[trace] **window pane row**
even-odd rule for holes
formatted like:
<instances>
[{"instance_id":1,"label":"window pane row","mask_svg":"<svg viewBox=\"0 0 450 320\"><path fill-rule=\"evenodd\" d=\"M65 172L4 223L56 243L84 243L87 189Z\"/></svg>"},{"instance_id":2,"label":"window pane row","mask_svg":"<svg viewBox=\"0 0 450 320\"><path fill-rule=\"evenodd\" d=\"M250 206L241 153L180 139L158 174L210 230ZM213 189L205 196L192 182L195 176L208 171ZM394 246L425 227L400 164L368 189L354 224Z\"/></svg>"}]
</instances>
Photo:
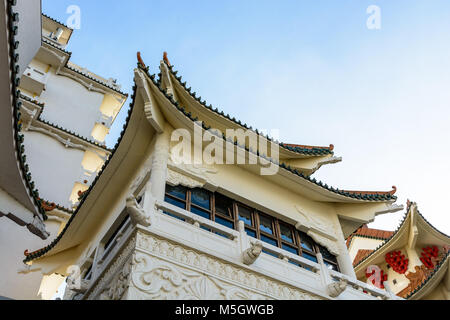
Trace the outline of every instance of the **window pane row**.
<instances>
[{"instance_id":1,"label":"window pane row","mask_svg":"<svg viewBox=\"0 0 450 320\"><path fill-rule=\"evenodd\" d=\"M173 187L167 184L166 191L165 201L171 204L213 221L228 228L237 229L238 221L243 221L247 235L305 258L314 262L318 262L316 254L321 253L324 259L325 264L331 269L339 271L336 257L332 254L324 247L315 243L315 241L305 233L298 230L293 226L270 216L227 197L217 192L213 193L199 188L191 189L181 186ZM208 228L203 229L210 231Z\"/></svg>"}]
</instances>

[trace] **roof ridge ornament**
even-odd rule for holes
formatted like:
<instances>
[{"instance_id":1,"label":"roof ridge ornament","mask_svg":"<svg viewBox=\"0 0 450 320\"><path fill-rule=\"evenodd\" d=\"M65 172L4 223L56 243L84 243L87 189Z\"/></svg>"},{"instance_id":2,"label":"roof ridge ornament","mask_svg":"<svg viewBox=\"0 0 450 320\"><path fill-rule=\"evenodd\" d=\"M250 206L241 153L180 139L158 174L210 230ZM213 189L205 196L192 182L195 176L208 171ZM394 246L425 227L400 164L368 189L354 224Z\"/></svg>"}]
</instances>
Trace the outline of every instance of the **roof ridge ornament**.
<instances>
[{"instance_id":1,"label":"roof ridge ornament","mask_svg":"<svg viewBox=\"0 0 450 320\"><path fill-rule=\"evenodd\" d=\"M139 50L137 53L138 67L140 67L144 69L146 69L147 68L141 56L141 52Z\"/></svg>"},{"instance_id":2,"label":"roof ridge ornament","mask_svg":"<svg viewBox=\"0 0 450 320\"><path fill-rule=\"evenodd\" d=\"M168 59L168 57L167 52L164 52L163 55L163 61L168 65L166 66L171 67L171 65Z\"/></svg>"}]
</instances>

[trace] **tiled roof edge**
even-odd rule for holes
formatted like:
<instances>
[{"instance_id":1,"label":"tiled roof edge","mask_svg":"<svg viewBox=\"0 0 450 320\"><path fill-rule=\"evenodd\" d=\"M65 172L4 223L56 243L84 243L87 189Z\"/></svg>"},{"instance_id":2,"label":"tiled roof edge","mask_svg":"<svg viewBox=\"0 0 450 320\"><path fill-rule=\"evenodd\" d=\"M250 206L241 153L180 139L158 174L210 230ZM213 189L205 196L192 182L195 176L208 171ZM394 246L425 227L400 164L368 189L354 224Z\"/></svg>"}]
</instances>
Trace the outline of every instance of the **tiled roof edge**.
<instances>
[{"instance_id":1,"label":"tiled roof edge","mask_svg":"<svg viewBox=\"0 0 450 320\"><path fill-rule=\"evenodd\" d=\"M81 71L66 64L66 68L72 71L89 79L97 83L126 97L128 97L128 93L125 93L120 90L115 88L100 80L89 75L84 73Z\"/></svg>"},{"instance_id":2,"label":"tiled roof edge","mask_svg":"<svg viewBox=\"0 0 450 320\"><path fill-rule=\"evenodd\" d=\"M254 152L253 150L249 150L245 145L240 145L235 140L234 144L244 149L248 152L252 153L290 172L322 188L340 195L358 200L373 201L387 201L396 200L397 196L394 196L396 189L390 192L378 192L374 194L364 194L365 192L361 190L361 193L351 192L330 187L322 182L308 176L306 176L296 169L292 169L288 164L275 162L270 158L265 155L260 155L259 151ZM170 101L173 106L187 117L195 123L198 119L192 117L191 113L186 111L184 107L174 100L172 96L167 93L160 85L160 83L155 80L156 76L149 74L149 67L139 65L139 68L146 72L147 76L151 79L154 84L166 98ZM202 122L203 129L207 130L212 129ZM222 138L227 142L233 143L233 141L228 140L223 133Z\"/></svg>"},{"instance_id":3,"label":"tiled roof edge","mask_svg":"<svg viewBox=\"0 0 450 320\"><path fill-rule=\"evenodd\" d=\"M450 253L450 251L448 252L447 252L445 256L434 269L432 273L417 287L408 294L405 298L406 299L410 299L422 289L434 276L440 269L442 267L449 257Z\"/></svg>"},{"instance_id":4,"label":"tiled roof edge","mask_svg":"<svg viewBox=\"0 0 450 320\"><path fill-rule=\"evenodd\" d=\"M186 86L186 82L181 82L182 77L177 77L178 71L173 71L173 65L168 65L166 61L164 61L169 70L174 77L178 82L191 96L194 99L201 105L206 108L212 111L218 115L223 117L248 130L253 130L258 136L263 136L270 141L274 140L267 135L261 134L258 129L254 129L250 126L233 117L233 119L229 114L225 114L222 110L220 112L218 108L214 108L211 104L208 106L206 101L202 101L201 97L196 97L196 92L192 92L191 87L187 88ZM281 147L289 151L301 154L315 156L333 155L334 145L330 145L329 147L324 147L304 146L289 144L278 142ZM161 81L158 81L158 87Z\"/></svg>"},{"instance_id":5,"label":"tiled roof edge","mask_svg":"<svg viewBox=\"0 0 450 320\"><path fill-rule=\"evenodd\" d=\"M73 31L73 29L69 27L65 24L55 19L44 13L42 13L43 16L59 24L60 25L65 27Z\"/></svg>"},{"instance_id":6,"label":"tiled roof edge","mask_svg":"<svg viewBox=\"0 0 450 320\"><path fill-rule=\"evenodd\" d=\"M113 158L114 155L121 143L129 123L133 109L136 95L136 89L137 87L135 83L133 87L132 101L129 108L127 117L124 124L123 129L115 146L111 153L110 157L107 159L91 185L85 192L81 198L80 203L76 209L72 214L69 220L61 232L52 243L45 247L36 251L27 254L25 259L22 261L25 263L32 261L41 257L47 253L54 248L64 235L83 205L90 193L97 183L99 179Z\"/></svg>"},{"instance_id":7,"label":"tiled roof edge","mask_svg":"<svg viewBox=\"0 0 450 320\"><path fill-rule=\"evenodd\" d=\"M14 135L16 143L17 158L25 184L32 199L37 208L38 212L42 215L43 219L47 221L47 216L40 200L39 199L39 191L36 187L29 169L29 165L26 163L26 159L24 141L24 135L20 133L22 129L20 108L23 103L19 101L20 95L20 91L18 88L20 84L19 67L18 62L20 58L18 53L16 52L20 44L16 39L19 27L15 24L19 21L19 14L15 12L13 7L17 4L17 0L7 0L7 6L8 28L10 50L9 54L10 58L11 80L12 84L11 92L13 99L14 127Z\"/></svg>"}]
</instances>

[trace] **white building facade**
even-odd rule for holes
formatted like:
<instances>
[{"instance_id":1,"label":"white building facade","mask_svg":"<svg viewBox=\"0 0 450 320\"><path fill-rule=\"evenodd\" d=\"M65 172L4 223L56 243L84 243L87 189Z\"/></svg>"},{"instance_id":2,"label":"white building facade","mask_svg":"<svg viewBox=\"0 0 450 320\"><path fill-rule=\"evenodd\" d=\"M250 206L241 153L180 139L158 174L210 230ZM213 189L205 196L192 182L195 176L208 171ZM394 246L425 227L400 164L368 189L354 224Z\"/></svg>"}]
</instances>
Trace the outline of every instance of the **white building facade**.
<instances>
[{"instance_id":1,"label":"white building facade","mask_svg":"<svg viewBox=\"0 0 450 320\"><path fill-rule=\"evenodd\" d=\"M319 147L282 144L263 136L256 130L208 106L187 89L166 58L161 62L159 78L151 75L139 55L138 67L135 71L135 85L130 112L119 142L94 182L82 196L80 204L58 236L50 245L29 253L25 260L30 272L41 272L45 275L61 274L69 276L65 299L386 299L399 299L395 295L357 280L344 239L363 224L373 220L376 215L398 211L403 207L395 205L395 190L386 192L348 191L331 188L310 176L323 165L340 161L334 156L333 147ZM241 130L260 140L256 147L248 140L227 136L226 129ZM194 160L197 154L211 154L216 162ZM234 162L223 161L231 148ZM274 169L270 174L260 174L269 168ZM249 159L258 159L255 165Z\"/></svg>"},{"instance_id":2,"label":"white building facade","mask_svg":"<svg viewBox=\"0 0 450 320\"><path fill-rule=\"evenodd\" d=\"M4 60L18 63L16 78L12 84L16 121L16 141L10 145L17 144L17 165L22 171L23 183L28 185L29 193L35 208L20 197L11 187L11 178L6 176L8 172L13 172L14 166L6 163L6 158L2 155L2 177L6 181L0 185L0 249L1 255L0 296L15 299L27 299L52 298L41 291L42 273L24 273L23 255L25 250L50 243L59 233L77 206L79 195L88 188L111 153L104 143L106 135L127 97L113 79L105 79L70 62L71 53L66 50L73 31L63 24L41 13L40 1L2 1L2 12L5 16L5 23L2 27L2 33L7 37L15 36L18 40L10 48L10 57ZM60 276L54 276L49 279L50 286L57 288L64 278ZM26 215L39 222L28 222Z\"/></svg>"}]
</instances>

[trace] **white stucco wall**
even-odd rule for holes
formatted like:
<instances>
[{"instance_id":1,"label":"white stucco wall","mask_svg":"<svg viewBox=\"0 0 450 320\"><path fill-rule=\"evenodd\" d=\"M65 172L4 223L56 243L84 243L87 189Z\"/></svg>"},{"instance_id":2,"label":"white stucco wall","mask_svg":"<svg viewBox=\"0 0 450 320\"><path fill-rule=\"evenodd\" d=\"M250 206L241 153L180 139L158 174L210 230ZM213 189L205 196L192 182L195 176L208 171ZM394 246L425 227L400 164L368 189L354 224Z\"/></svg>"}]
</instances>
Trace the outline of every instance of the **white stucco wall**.
<instances>
[{"instance_id":1,"label":"white stucco wall","mask_svg":"<svg viewBox=\"0 0 450 320\"><path fill-rule=\"evenodd\" d=\"M16 38L20 44L18 50L19 56L20 58L18 63L20 67L19 73L22 74L34 56L35 56L41 45L41 0L28 0L26 1L18 1L13 10L19 14L18 32Z\"/></svg>"},{"instance_id":2,"label":"white stucco wall","mask_svg":"<svg viewBox=\"0 0 450 320\"><path fill-rule=\"evenodd\" d=\"M354 236L352 240L351 244L348 250L352 261L353 261L357 253L360 249L370 250L374 250L384 242L384 240L373 239L369 238Z\"/></svg>"},{"instance_id":3,"label":"white stucco wall","mask_svg":"<svg viewBox=\"0 0 450 320\"><path fill-rule=\"evenodd\" d=\"M85 87L71 78L56 75L52 68L48 73L47 89L40 95L40 101L45 103L45 108L42 117L45 120L57 124L61 127L75 132L80 135L91 139L91 133L96 121L99 117L100 107L103 101L104 94L96 92L90 91Z\"/></svg>"},{"instance_id":4,"label":"white stucco wall","mask_svg":"<svg viewBox=\"0 0 450 320\"><path fill-rule=\"evenodd\" d=\"M20 226L13 221L6 217L0 217L0 252L1 256L0 263L0 295L12 299L24 299L28 300L39 299L38 293L42 278L42 275L40 271L24 274L19 274L18 271L23 268L24 251L28 250L31 252L48 244L56 237L60 227L60 223L52 221L46 221L46 229L50 234L49 238L44 241L33 234L25 227ZM25 209L20 204L8 201L8 212L3 212L7 214L10 212L18 216L20 211ZM4 191L0 189L0 199L3 211L5 210L4 203L8 196Z\"/></svg>"},{"instance_id":5,"label":"white stucco wall","mask_svg":"<svg viewBox=\"0 0 450 320\"><path fill-rule=\"evenodd\" d=\"M29 164L33 179L39 191L40 197L48 201L54 202L67 207L74 182L81 174L81 162L84 156L84 152L80 150L76 149L65 148L60 142L44 134L35 132L25 132L25 145L27 157L27 163Z\"/></svg>"}]
</instances>

